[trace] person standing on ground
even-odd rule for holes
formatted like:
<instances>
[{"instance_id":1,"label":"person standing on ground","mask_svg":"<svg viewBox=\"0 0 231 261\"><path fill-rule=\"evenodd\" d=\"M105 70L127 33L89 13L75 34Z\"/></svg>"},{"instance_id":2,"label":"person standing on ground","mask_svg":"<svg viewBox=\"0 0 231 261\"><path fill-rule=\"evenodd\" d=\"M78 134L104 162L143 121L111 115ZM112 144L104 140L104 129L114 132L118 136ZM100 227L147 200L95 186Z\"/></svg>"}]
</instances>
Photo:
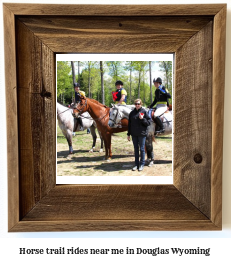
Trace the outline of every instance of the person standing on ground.
<instances>
[{"instance_id":1,"label":"person standing on ground","mask_svg":"<svg viewBox=\"0 0 231 261\"><path fill-rule=\"evenodd\" d=\"M127 136L127 140L130 141L130 135L132 136L133 146L134 144L135 156L135 165L132 169L133 171L137 170L142 171L144 167L145 163L145 142L147 134L147 128L151 123L151 119L146 111L142 106L142 100L140 99L136 99L134 103L135 104L135 108L131 112L129 115L128 130ZM140 152L140 161L139 158L139 150Z\"/></svg>"}]
</instances>

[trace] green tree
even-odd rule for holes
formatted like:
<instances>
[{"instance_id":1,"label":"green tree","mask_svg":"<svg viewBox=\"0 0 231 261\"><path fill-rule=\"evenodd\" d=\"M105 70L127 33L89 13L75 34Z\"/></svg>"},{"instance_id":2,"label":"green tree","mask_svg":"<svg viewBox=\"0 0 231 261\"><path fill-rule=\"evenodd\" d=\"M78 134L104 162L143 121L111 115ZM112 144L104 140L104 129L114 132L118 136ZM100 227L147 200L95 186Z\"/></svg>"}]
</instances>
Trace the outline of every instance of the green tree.
<instances>
[{"instance_id":1,"label":"green tree","mask_svg":"<svg viewBox=\"0 0 231 261\"><path fill-rule=\"evenodd\" d=\"M95 89L94 90L95 83L95 79L93 78L97 77L98 80L99 78L100 77L95 74L99 74L99 67L98 62L92 61L87 61L85 62L81 62L81 64L84 68L79 76L81 88L84 92L85 91L87 97L92 98L93 98Z\"/></svg>"},{"instance_id":2,"label":"green tree","mask_svg":"<svg viewBox=\"0 0 231 261\"><path fill-rule=\"evenodd\" d=\"M100 94L99 93L101 86L101 80L99 72L99 68L96 68L92 66L91 65L90 69L88 65L86 68L82 70L82 74L81 75L83 80L82 83L82 90L84 90L86 94L87 97L95 99L99 99L98 98Z\"/></svg>"},{"instance_id":3,"label":"green tree","mask_svg":"<svg viewBox=\"0 0 231 261\"><path fill-rule=\"evenodd\" d=\"M150 85L150 103L154 102L153 101L153 97L152 84L152 63L153 62L149 61L149 71Z\"/></svg>"},{"instance_id":4,"label":"green tree","mask_svg":"<svg viewBox=\"0 0 231 261\"><path fill-rule=\"evenodd\" d=\"M134 61L127 61L125 64L124 69L128 71L129 69L129 88L128 95L129 93L128 98L128 104L131 104L132 102L132 82L133 84L132 72L133 72L135 68L134 69L135 64Z\"/></svg>"},{"instance_id":5,"label":"green tree","mask_svg":"<svg viewBox=\"0 0 231 261\"><path fill-rule=\"evenodd\" d=\"M104 65L103 61L100 61L100 70L101 84L101 92L102 96L101 98L102 104L105 104L105 99L104 84Z\"/></svg>"},{"instance_id":6,"label":"green tree","mask_svg":"<svg viewBox=\"0 0 231 261\"><path fill-rule=\"evenodd\" d=\"M70 62L62 61L58 61L57 64L57 97L59 101L65 104L68 99L69 102L69 98L72 96L73 84L72 86L71 68L71 64Z\"/></svg>"},{"instance_id":7,"label":"green tree","mask_svg":"<svg viewBox=\"0 0 231 261\"><path fill-rule=\"evenodd\" d=\"M170 61L161 61L159 64L160 69L165 73L165 84L164 84L166 88L167 88L171 95L172 97L172 62ZM170 99L169 101L171 104L172 100L172 99Z\"/></svg>"},{"instance_id":8,"label":"green tree","mask_svg":"<svg viewBox=\"0 0 231 261\"><path fill-rule=\"evenodd\" d=\"M118 81L116 80L121 80L122 77L123 79L123 71L122 62L120 61L110 61L106 62L106 63L109 69L109 74L113 79L114 82Z\"/></svg>"},{"instance_id":9,"label":"green tree","mask_svg":"<svg viewBox=\"0 0 231 261\"><path fill-rule=\"evenodd\" d=\"M144 72L148 72L146 71L148 70L147 65L150 64L146 61L138 61L134 62L134 68L138 73L138 98L142 97L140 95L140 89L142 77L142 74L144 78Z\"/></svg>"}]
</instances>

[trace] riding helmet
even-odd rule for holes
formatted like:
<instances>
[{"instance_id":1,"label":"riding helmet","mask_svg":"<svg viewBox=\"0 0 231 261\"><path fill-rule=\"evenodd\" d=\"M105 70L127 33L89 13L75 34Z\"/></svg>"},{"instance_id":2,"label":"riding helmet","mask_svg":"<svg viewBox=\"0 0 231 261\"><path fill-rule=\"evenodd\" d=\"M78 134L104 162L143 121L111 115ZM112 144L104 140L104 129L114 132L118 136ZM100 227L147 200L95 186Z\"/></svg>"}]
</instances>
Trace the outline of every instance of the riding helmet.
<instances>
[{"instance_id":1,"label":"riding helmet","mask_svg":"<svg viewBox=\"0 0 231 261\"><path fill-rule=\"evenodd\" d=\"M158 78L154 79L156 78L153 79L153 83L156 82L160 83L161 84L162 84L162 80L159 76Z\"/></svg>"},{"instance_id":2,"label":"riding helmet","mask_svg":"<svg viewBox=\"0 0 231 261\"><path fill-rule=\"evenodd\" d=\"M123 82L119 80L120 81L116 81L115 86L118 85L123 85Z\"/></svg>"},{"instance_id":3,"label":"riding helmet","mask_svg":"<svg viewBox=\"0 0 231 261\"><path fill-rule=\"evenodd\" d=\"M76 87L80 87L80 84L78 83L74 83L74 89Z\"/></svg>"}]
</instances>

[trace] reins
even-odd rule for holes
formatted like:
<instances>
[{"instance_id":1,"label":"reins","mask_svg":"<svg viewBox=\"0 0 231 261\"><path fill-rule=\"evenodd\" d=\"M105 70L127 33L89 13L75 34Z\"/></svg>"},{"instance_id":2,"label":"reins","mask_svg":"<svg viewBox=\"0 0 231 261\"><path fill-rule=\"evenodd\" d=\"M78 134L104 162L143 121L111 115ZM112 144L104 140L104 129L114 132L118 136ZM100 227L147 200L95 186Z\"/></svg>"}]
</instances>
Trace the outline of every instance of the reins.
<instances>
[{"instance_id":1,"label":"reins","mask_svg":"<svg viewBox=\"0 0 231 261\"><path fill-rule=\"evenodd\" d=\"M117 112L116 115L114 119L111 119L109 116L109 120L113 122L115 125L117 124L116 121L119 111L117 108ZM110 111L110 110L109 109L109 111Z\"/></svg>"},{"instance_id":2,"label":"reins","mask_svg":"<svg viewBox=\"0 0 231 261\"><path fill-rule=\"evenodd\" d=\"M95 119L98 121L102 121L101 120L106 117L107 113L108 115L110 110L108 110L108 111L104 116L99 119Z\"/></svg>"},{"instance_id":3,"label":"reins","mask_svg":"<svg viewBox=\"0 0 231 261\"><path fill-rule=\"evenodd\" d=\"M68 109L64 111L57 114L57 116L58 116L63 113L69 110L71 110L69 107Z\"/></svg>"},{"instance_id":4,"label":"reins","mask_svg":"<svg viewBox=\"0 0 231 261\"><path fill-rule=\"evenodd\" d=\"M82 118L91 119L92 119L92 117L90 118L83 116L82 116L81 112L82 114L83 109L87 104L87 98L85 99L85 103L86 104L82 105L81 109L76 108L72 108L75 109L81 114ZM95 121L100 121L107 116L107 113L108 115L110 110L108 110L108 111L105 115L98 119L95 119ZM107 108L106 106L105 108Z\"/></svg>"},{"instance_id":5,"label":"reins","mask_svg":"<svg viewBox=\"0 0 231 261\"><path fill-rule=\"evenodd\" d=\"M111 119L109 116L109 120L113 122L116 126L120 126L117 128L126 128L127 126L126 125L122 125L121 123L123 119L125 119L129 120L125 117L120 119L120 122L116 123L116 119L118 116L119 112L118 108L117 111L116 115L114 119Z\"/></svg>"}]
</instances>

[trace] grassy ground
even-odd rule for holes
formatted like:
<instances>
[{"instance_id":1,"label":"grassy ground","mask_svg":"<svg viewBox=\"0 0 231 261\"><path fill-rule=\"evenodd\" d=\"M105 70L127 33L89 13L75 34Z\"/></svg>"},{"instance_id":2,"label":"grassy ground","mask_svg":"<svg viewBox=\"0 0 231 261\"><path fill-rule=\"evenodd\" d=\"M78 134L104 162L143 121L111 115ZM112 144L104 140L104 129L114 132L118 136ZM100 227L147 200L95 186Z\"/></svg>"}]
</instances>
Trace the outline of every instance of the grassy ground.
<instances>
[{"instance_id":1,"label":"grassy ground","mask_svg":"<svg viewBox=\"0 0 231 261\"><path fill-rule=\"evenodd\" d=\"M134 175L155 176L168 176L172 175L172 139L171 135L157 138L154 144L155 164L153 167L145 167L142 172L134 172L130 169L134 166L134 151L132 141L128 143L126 136L126 132L118 133L112 136L112 151L113 155L111 161L104 161L104 152L100 153L100 140L98 137L96 145L95 152L89 154L89 151L92 145L92 139L91 134L87 134L86 130L81 132L77 132L75 137L73 137L73 144L74 154L68 157L68 145L66 140L58 126L57 133L57 176L115 176L119 175L124 176Z\"/></svg>"}]
</instances>

